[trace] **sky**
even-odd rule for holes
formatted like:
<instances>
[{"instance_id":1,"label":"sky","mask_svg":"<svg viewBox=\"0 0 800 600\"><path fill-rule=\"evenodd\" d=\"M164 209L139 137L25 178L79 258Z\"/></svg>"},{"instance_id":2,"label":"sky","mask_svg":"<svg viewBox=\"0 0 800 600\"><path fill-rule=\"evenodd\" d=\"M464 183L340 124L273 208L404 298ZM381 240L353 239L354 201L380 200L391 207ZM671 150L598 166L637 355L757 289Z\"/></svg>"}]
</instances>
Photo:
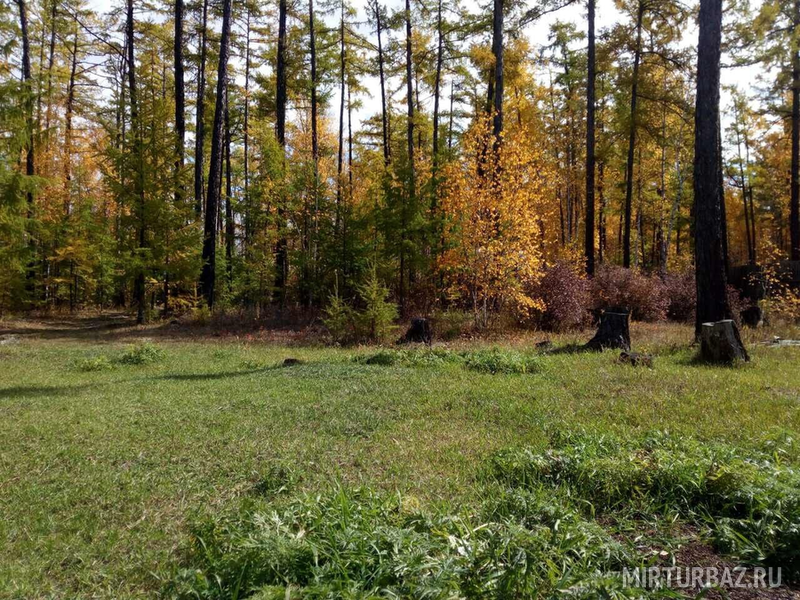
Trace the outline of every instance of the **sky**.
<instances>
[{"instance_id":1,"label":"sky","mask_svg":"<svg viewBox=\"0 0 800 600\"><path fill-rule=\"evenodd\" d=\"M573 23L578 31L586 31L586 12L584 2L577 2L558 11L544 16L526 27L525 33L533 49L547 43L551 25L557 21ZM364 77L363 84L369 94L361 98L362 107L354 111L354 129L358 130L362 121L380 111L380 100L379 83L377 77ZM751 96L760 72L759 66L722 69L721 80L723 85L737 85ZM596 0L596 28L598 32L620 22L624 17L616 8L613 0ZM684 34L683 45L688 46L697 46L697 28L692 20ZM89 6L100 14L110 11L109 0L89 0ZM328 110L330 118L338 118L339 93L337 88L333 93ZM358 12L358 20L365 20L367 12L367 0L353 0L353 4ZM730 119L725 110L730 102L729 94L722 90L723 126L726 126ZM384 0L384 5L392 12L400 10L404 7L404 0ZM480 10L479 4L474 0L465 0L462 5L475 14ZM423 94L420 101L428 108L432 103L432 98ZM359 32L363 35L374 37L374 33L364 25ZM330 26L336 26L336 14L328 17ZM446 80L443 84L443 89L448 89ZM234 57L234 62L241 62L238 58ZM760 2L756 0L756 8Z\"/></svg>"}]
</instances>

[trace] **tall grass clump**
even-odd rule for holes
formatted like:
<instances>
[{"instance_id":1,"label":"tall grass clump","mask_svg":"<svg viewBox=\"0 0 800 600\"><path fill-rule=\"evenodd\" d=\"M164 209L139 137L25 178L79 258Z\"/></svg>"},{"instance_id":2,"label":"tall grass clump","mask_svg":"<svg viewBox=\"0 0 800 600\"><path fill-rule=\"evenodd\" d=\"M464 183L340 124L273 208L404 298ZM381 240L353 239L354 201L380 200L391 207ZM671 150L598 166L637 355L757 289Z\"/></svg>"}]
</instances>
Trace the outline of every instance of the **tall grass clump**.
<instances>
[{"instance_id":1,"label":"tall grass clump","mask_svg":"<svg viewBox=\"0 0 800 600\"><path fill-rule=\"evenodd\" d=\"M440 367L448 365L458 365L472 371L491 374L519 374L534 373L540 370L540 359L536 356L524 354L514 350L502 350L497 348L458 352L442 348L426 349L383 349L375 353L367 355L357 355L351 360L361 364L384 366L426 367Z\"/></svg>"},{"instance_id":2,"label":"tall grass clump","mask_svg":"<svg viewBox=\"0 0 800 600\"><path fill-rule=\"evenodd\" d=\"M401 496L385 496L368 490L337 488L321 495L299 497L282 505L248 505L230 514L193 521L187 567L178 573L172 585L172 595L185 598L484 598L547 598L555 595L592 598L600 596L640 597L644 590L623 590L620 578L606 574L636 563L636 558L604 531L567 506L527 490L493 494L477 512L441 509L427 513L407 508Z\"/></svg>"},{"instance_id":3,"label":"tall grass clump","mask_svg":"<svg viewBox=\"0 0 800 600\"><path fill-rule=\"evenodd\" d=\"M706 444L657 433L632 442L606 436L578 434L560 438L548 451L515 450L503 452L494 457L489 470L492 479L512 488L533 489L543 485L566 490L579 497L594 510L603 512L629 510L650 514L676 514L690 521L709 526L718 549L748 562L782 567L786 576L796 580L800 574L800 472L795 468L775 460L774 456L756 451L746 453L725 444Z\"/></svg>"},{"instance_id":4,"label":"tall grass clump","mask_svg":"<svg viewBox=\"0 0 800 600\"><path fill-rule=\"evenodd\" d=\"M122 354L118 356L115 362L125 365L146 365L162 361L165 355L164 351L157 346L149 342L141 342L127 348Z\"/></svg>"}]
</instances>

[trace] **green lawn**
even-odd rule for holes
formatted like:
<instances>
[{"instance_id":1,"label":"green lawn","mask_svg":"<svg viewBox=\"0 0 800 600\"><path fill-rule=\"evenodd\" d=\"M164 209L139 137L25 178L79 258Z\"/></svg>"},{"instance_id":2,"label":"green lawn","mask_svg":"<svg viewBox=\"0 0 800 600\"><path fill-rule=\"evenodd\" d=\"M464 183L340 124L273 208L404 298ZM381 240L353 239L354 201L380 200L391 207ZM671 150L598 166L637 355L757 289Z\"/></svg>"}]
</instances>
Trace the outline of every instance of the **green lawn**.
<instances>
[{"instance_id":1,"label":"green lawn","mask_svg":"<svg viewBox=\"0 0 800 600\"><path fill-rule=\"evenodd\" d=\"M0 326L18 337L0 347L0 598L112 598L151 597L161 592L184 560L189 537L187 523L196 515L225 511L253 493L254 486L279 465L297 476L297 493L327 489L333 483L402 492L421 506L471 502L477 494L477 476L489 458L502 449L526 446L544 450L553 429L611 432L624 438L659 430L704 441L721 441L743 449L763 447L764 440L800 432L800 347L775 349L753 344L766 333L747 334L753 363L734 369L694 365L690 328L674 325L633 327L634 347L656 354L654 370L616 364L616 354L553 354L535 358L534 373L489 374L444 361L425 366L369 365L352 360L355 355L375 353L375 349L330 349L221 338L183 339L146 331L115 331L113 335L41 335L13 321ZM122 364L117 361L133 338L151 334L162 355L149 365ZM474 346L512 347L527 357L537 336ZM794 444L782 460L798 465L800 457ZM587 338L589 334L555 338L556 345ZM304 364L284 368L281 363L287 357L301 358Z\"/></svg>"}]
</instances>

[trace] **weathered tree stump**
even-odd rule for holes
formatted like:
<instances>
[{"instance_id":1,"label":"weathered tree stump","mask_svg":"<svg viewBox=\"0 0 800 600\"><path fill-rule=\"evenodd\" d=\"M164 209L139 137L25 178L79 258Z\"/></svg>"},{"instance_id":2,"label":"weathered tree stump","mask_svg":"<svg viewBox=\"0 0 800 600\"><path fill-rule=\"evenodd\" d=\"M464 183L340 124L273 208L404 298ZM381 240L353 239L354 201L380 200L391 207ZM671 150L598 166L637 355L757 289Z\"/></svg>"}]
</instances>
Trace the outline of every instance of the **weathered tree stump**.
<instances>
[{"instance_id":1,"label":"weathered tree stump","mask_svg":"<svg viewBox=\"0 0 800 600\"><path fill-rule=\"evenodd\" d=\"M433 328L430 320L425 318L414 318L411 322L410 326L405 335L401 338L400 343L424 343L430 345L432 342L433 332Z\"/></svg>"},{"instance_id":2,"label":"weathered tree stump","mask_svg":"<svg viewBox=\"0 0 800 600\"><path fill-rule=\"evenodd\" d=\"M645 366L653 369L653 357L650 355L640 353L623 351L620 355L618 361L624 364L628 364L635 367L640 366Z\"/></svg>"},{"instance_id":3,"label":"weathered tree stump","mask_svg":"<svg viewBox=\"0 0 800 600\"><path fill-rule=\"evenodd\" d=\"M729 319L715 322L703 323L701 329L701 339L700 358L706 361L716 363L732 363L738 360L749 361L749 357L741 339L738 328L733 320Z\"/></svg>"},{"instance_id":4,"label":"weathered tree stump","mask_svg":"<svg viewBox=\"0 0 800 600\"><path fill-rule=\"evenodd\" d=\"M616 312L606 311L601 315L597 333L583 348L590 350L617 349L630 351L630 312Z\"/></svg>"}]
</instances>

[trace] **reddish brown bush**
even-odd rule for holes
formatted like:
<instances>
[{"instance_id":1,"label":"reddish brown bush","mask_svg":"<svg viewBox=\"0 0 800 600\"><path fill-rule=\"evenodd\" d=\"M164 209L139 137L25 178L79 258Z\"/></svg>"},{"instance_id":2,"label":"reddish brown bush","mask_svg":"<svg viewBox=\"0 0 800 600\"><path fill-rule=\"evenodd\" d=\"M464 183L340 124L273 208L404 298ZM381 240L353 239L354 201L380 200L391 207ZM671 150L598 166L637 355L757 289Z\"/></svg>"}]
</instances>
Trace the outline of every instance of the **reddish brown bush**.
<instances>
[{"instance_id":1,"label":"reddish brown bush","mask_svg":"<svg viewBox=\"0 0 800 600\"><path fill-rule=\"evenodd\" d=\"M657 276L648 276L635 269L626 269L622 267L610 265L603 265L597 271L592 281L592 308L596 310L603 310L614 307L627 308L631 313L631 317L636 320L649 321L665 320L669 303L665 293L665 286Z\"/></svg>"},{"instance_id":2,"label":"reddish brown bush","mask_svg":"<svg viewBox=\"0 0 800 600\"><path fill-rule=\"evenodd\" d=\"M693 322L695 318L696 296L696 288L695 273L692 268L680 274L668 274L664 281L665 295L668 303L667 316L670 320L685 322ZM729 302L734 319L738 324L741 311L749 306L749 302L741 296L740 292L734 287L729 285L727 289Z\"/></svg>"},{"instance_id":3,"label":"reddish brown bush","mask_svg":"<svg viewBox=\"0 0 800 600\"><path fill-rule=\"evenodd\" d=\"M537 286L535 296L541 299L545 305L544 311L537 316L537 324L545 329L553 331L561 331L580 328L587 325L590 321L589 302L591 297L589 281L577 273L573 267L564 261L558 261L547 268L543 277Z\"/></svg>"},{"instance_id":4,"label":"reddish brown bush","mask_svg":"<svg viewBox=\"0 0 800 600\"><path fill-rule=\"evenodd\" d=\"M664 281L664 286L666 297L668 302L667 317L671 320L682 322L692 322L694 318L696 302L696 288L695 275L693 270L688 270L683 273L677 274L668 274Z\"/></svg>"}]
</instances>

